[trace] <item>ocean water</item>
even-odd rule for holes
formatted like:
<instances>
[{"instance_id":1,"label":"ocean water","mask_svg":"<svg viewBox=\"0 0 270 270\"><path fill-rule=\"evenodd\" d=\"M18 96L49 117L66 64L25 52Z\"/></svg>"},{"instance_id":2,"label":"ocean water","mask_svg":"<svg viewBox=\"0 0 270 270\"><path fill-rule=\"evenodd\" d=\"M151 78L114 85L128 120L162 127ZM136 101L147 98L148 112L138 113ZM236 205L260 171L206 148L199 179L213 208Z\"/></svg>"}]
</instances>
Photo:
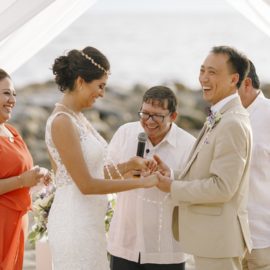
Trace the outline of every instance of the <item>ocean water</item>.
<instances>
[{"instance_id":1,"label":"ocean water","mask_svg":"<svg viewBox=\"0 0 270 270\"><path fill-rule=\"evenodd\" d=\"M152 13L148 12L140 13L136 12L126 13L100 13L90 9L67 29L19 69L11 75L17 87L32 83L41 83L49 79L53 79L52 73L50 69L55 58L71 49L76 48L80 49L86 46L93 46L101 50L110 60L112 74L109 81L109 85L129 86L135 83L142 83L150 86L175 81L181 82L193 89L199 89L198 76L200 65L213 45L228 45L233 46L243 52L255 63L259 76L263 82L270 82L270 75L269 71L270 63L269 51L270 47L270 37L262 32L239 13L233 9L215 11L210 9L198 10L183 12L179 11L170 13L166 12Z\"/></svg>"}]
</instances>

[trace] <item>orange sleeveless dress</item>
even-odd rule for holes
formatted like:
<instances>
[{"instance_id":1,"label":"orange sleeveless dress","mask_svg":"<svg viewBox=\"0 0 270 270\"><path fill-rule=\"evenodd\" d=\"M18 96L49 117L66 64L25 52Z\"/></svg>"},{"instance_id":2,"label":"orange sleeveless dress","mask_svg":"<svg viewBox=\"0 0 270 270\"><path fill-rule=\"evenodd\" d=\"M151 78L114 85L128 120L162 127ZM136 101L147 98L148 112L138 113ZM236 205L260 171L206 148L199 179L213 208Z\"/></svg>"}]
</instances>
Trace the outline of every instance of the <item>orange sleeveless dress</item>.
<instances>
[{"instance_id":1,"label":"orange sleeveless dress","mask_svg":"<svg viewBox=\"0 0 270 270\"><path fill-rule=\"evenodd\" d=\"M31 200L29 192L29 188L22 188L0 195L0 270L21 270L23 266L24 244L24 233L27 229L27 222L23 222L27 217L27 212L30 208L31 204ZM17 176L33 167L33 161L30 153L25 143L14 127L10 125L4 124L11 132L14 136L14 142L10 142L7 137L0 136L0 180L14 176Z\"/></svg>"}]
</instances>

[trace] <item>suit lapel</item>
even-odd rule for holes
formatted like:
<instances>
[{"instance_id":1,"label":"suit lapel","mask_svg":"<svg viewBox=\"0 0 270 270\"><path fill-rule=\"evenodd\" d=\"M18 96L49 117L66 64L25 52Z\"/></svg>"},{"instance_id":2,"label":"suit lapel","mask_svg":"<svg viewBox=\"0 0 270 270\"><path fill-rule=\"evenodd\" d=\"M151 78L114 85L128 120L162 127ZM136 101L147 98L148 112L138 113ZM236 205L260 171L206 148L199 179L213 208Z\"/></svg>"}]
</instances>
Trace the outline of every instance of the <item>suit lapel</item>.
<instances>
[{"instance_id":1,"label":"suit lapel","mask_svg":"<svg viewBox=\"0 0 270 270\"><path fill-rule=\"evenodd\" d=\"M196 140L189 156L188 160L190 160L196 150L197 147L202 138L206 132L207 130L207 126L206 122L205 122L203 127L200 132Z\"/></svg>"},{"instance_id":2,"label":"suit lapel","mask_svg":"<svg viewBox=\"0 0 270 270\"><path fill-rule=\"evenodd\" d=\"M184 169L180 174L178 177L178 179L180 179L186 174L193 162L197 155L199 151L200 147L197 147L202 143L201 141L206 133L208 132L208 128L206 123L205 121L204 125L199 134L189 156L188 161Z\"/></svg>"}]
</instances>

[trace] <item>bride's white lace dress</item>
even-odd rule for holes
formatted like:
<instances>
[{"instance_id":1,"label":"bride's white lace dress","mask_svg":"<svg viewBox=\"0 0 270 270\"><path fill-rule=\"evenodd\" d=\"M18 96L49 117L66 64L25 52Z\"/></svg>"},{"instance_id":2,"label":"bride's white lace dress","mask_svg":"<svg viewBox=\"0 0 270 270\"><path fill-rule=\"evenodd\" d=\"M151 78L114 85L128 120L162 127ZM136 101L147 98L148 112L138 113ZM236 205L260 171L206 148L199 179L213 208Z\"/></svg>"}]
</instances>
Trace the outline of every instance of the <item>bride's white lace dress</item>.
<instances>
[{"instance_id":1,"label":"bride's white lace dress","mask_svg":"<svg viewBox=\"0 0 270 270\"><path fill-rule=\"evenodd\" d=\"M59 112L49 117L47 122L45 139L50 154L57 166L57 170L55 178L57 188L53 204L51 208L48 220L48 229L49 243L52 255L54 270L109 270L106 248L106 240L104 220L107 206L107 195L83 195L74 183L62 162L51 138L51 125L55 117ZM98 178L104 178L103 171L105 148L100 135L94 130L90 130L80 120L68 113L60 112L69 116L79 132L82 151L89 170L92 176ZM74 166L76 166L76 160L74 160Z\"/></svg>"}]
</instances>

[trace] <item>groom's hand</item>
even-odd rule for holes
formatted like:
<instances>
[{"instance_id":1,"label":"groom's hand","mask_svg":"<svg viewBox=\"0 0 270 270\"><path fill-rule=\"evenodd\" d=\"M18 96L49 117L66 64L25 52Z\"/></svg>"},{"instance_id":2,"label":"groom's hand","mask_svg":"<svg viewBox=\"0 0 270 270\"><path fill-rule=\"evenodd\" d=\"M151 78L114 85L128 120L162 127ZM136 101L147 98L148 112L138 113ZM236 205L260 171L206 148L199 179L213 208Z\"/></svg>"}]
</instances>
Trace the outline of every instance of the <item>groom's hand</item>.
<instances>
[{"instance_id":1,"label":"groom's hand","mask_svg":"<svg viewBox=\"0 0 270 270\"><path fill-rule=\"evenodd\" d=\"M163 175L159 172L154 173L158 176L159 181L157 185L157 186L160 190L164 192L168 192L169 193L171 189L171 185L172 181L169 177Z\"/></svg>"},{"instance_id":2,"label":"groom's hand","mask_svg":"<svg viewBox=\"0 0 270 270\"><path fill-rule=\"evenodd\" d=\"M165 176L170 177L171 173L171 171L169 167L168 168L167 164L162 161L159 156L155 155L153 157L157 164L157 169L160 173L161 174Z\"/></svg>"}]
</instances>

